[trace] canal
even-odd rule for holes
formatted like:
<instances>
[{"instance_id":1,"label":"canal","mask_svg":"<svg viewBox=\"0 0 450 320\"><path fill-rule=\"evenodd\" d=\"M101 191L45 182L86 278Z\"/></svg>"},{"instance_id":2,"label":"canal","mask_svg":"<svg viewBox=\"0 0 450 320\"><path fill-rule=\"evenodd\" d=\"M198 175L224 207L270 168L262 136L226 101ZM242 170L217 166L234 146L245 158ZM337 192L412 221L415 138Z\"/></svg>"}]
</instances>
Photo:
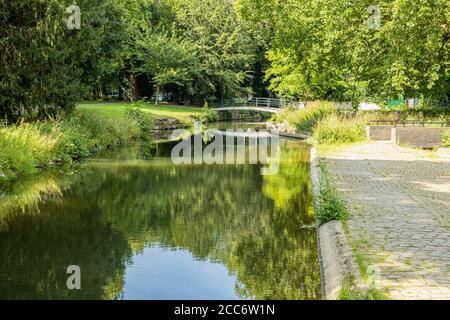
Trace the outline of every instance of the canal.
<instances>
[{"instance_id":1,"label":"canal","mask_svg":"<svg viewBox=\"0 0 450 320\"><path fill-rule=\"evenodd\" d=\"M279 172L274 175L261 175L261 165L199 165L193 164L175 165L169 154L176 142L165 142L157 144L134 144L113 152L106 152L91 160L70 169L55 169L21 181L0 195L0 299L320 299L321 288L314 214L309 175L310 146L300 141L280 140ZM73 265L80 267L81 290L69 290L66 284L69 276L67 268Z\"/></svg>"}]
</instances>

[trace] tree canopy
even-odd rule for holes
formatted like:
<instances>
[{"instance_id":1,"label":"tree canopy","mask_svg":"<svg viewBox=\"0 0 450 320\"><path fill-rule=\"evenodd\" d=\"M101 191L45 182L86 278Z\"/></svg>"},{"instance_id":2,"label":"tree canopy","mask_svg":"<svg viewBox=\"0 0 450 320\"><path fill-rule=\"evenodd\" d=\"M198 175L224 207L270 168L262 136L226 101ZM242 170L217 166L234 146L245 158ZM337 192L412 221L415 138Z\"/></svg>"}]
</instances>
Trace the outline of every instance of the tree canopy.
<instances>
[{"instance_id":1,"label":"tree canopy","mask_svg":"<svg viewBox=\"0 0 450 320\"><path fill-rule=\"evenodd\" d=\"M401 96L414 97L423 95L443 100L449 99L449 4L448 0L424 0L418 1L396 0L381 0L374 6L372 1L351 0L346 2L329 0L310 1L306 0L287 0L282 2L275 0L239 0L240 6L247 9L242 16L252 20L255 25L260 25L261 16L271 20L274 31L271 46L266 55L271 64L265 75L270 82L270 89L279 94L310 99L350 100L366 97L385 99ZM272 8L269 15L266 8ZM262 7L256 4L263 2Z\"/></svg>"},{"instance_id":2,"label":"tree canopy","mask_svg":"<svg viewBox=\"0 0 450 320\"><path fill-rule=\"evenodd\" d=\"M70 111L78 100L90 96L104 97L113 90L118 90L121 98L133 100L169 91L175 102L202 103L206 100L216 100L253 95L276 95L304 99L325 99L341 101L357 101L367 97L377 101L400 97L425 97L443 101L449 101L449 45L450 33L449 0L380 0L375 4L368 0L335 1L331 0L236 0L120 0L76 1L81 11L81 29L70 30L67 26L67 7L73 4L71 0L32 0L12 1L0 0L0 113L1 117L14 118L26 114L49 115L61 110Z\"/></svg>"}]
</instances>

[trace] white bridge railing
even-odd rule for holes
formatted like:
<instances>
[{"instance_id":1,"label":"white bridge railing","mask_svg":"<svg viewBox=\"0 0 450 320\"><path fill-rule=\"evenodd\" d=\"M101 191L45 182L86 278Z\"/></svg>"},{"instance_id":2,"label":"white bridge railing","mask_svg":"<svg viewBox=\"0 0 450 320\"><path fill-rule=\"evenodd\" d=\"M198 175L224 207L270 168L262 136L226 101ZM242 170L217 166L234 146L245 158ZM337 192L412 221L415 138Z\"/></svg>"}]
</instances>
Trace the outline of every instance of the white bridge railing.
<instances>
[{"instance_id":1,"label":"white bridge railing","mask_svg":"<svg viewBox=\"0 0 450 320\"><path fill-rule=\"evenodd\" d=\"M234 99L221 103L212 104L214 108L235 107L247 107L270 108L283 108L293 103L293 101L288 99L272 98L266 98L256 97L254 98L247 98L249 99L242 98Z\"/></svg>"}]
</instances>

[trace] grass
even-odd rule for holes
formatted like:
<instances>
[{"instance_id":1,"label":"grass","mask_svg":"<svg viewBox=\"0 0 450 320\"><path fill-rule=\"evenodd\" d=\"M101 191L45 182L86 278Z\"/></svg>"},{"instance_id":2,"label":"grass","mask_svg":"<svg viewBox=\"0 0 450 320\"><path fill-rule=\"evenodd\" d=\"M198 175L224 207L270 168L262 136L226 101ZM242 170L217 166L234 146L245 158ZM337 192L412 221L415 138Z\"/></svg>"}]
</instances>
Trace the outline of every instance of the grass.
<instances>
[{"instance_id":1,"label":"grass","mask_svg":"<svg viewBox=\"0 0 450 320\"><path fill-rule=\"evenodd\" d=\"M365 290L361 290L355 282L351 280L346 280L342 285L341 289L338 295L338 300L387 300L386 295L379 289L375 287L370 287Z\"/></svg>"},{"instance_id":2,"label":"grass","mask_svg":"<svg viewBox=\"0 0 450 320\"><path fill-rule=\"evenodd\" d=\"M202 114L202 109L198 107L167 105L160 105L156 106L153 104L141 102L137 103L109 103L95 104L97 103L89 104L80 104L77 106L77 110L82 111L92 111L96 113L110 117L117 118L124 117L128 109L133 108L137 108L144 112L152 115L156 117L162 117L174 118L185 122L190 121L193 116Z\"/></svg>"},{"instance_id":3,"label":"grass","mask_svg":"<svg viewBox=\"0 0 450 320\"><path fill-rule=\"evenodd\" d=\"M339 116L335 114L328 116L317 123L317 124L313 131L313 136L318 145L335 145L348 144L366 141L366 126L368 122L368 117L363 114L348 118Z\"/></svg>"},{"instance_id":4,"label":"grass","mask_svg":"<svg viewBox=\"0 0 450 320\"><path fill-rule=\"evenodd\" d=\"M321 165L321 174L322 172L318 200L319 204L318 208L317 217L320 223L323 224L333 220L346 221L349 215L347 210L345 201L339 196L335 188L334 188L329 180L329 178L324 169L323 165Z\"/></svg>"},{"instance_id":5,"label":"grass","mask_svg":"<svg viewBox=\"0 0 450 320\"><path fill-rule=\"evenodd\" d=\"M278 122L282 122L292 128L296 128L298 131L303 132L311 133L318 122L322 119L334 113L336 109L333 103L329 102L318 101L310 103L305 109L296 109L288 108L278 115L273 119Z\"/></svg>"},{"instance_id":6,"label":"grass","mask_svg":"<svg viewBox=\"0 0 450 320\"><path fill-rule=\"evenodd\" d=\"M210 115L203 108L165 105L157 106L143 102L136 103L103 103L79 104L74 113L65 118L48 120L40 122L26 123L15 125L0 125L0 188L21 177L33 174L43 168L59 164L82 160L104 149L110 149L128 142L134 139L144 138L149 139L154 118L174 118L184 122L192 122L193 118Z\"/></svg>"},{"instance_id":7,"label":"grass","mask_svg":"<svg viewBox=\"0 0 450 320\"><path fill-rule=\"evenodd\" d=\"M372 281L369 271L371 264L367 256L360 251L356 243L350 239L348 225L347 221L350 214L347 208L347 204L332 184L323 164L320 164L321 174L321 179L318 199L319 203L317 215L320 224L324 224L330 221L341 221L347 238L355 256L356 261L361 272L363 282L367 285L365 288L360 285L353 279L345 279L342 284L337 299L340 300L385 300L389 298L383 291L376 287L376 283L371 283Z\"/></svg>"},{"instance_id":8,"label":"grass","mask_svg":"<svg viewBox=\"0 0 450 320\"><path fill-rule=\"evenodd\" d=\"M3 125L0 129L0 187L20 177L36 173L41 168L52 166L58 163L70 163L74 161L84 159L103 149L112 148L140 137L141 130L140 123L129 116L116 118L85 110L76 112L68 118L62 119L54 119L46 121L7 126Z\"/></svg>"},{"instance_id":9,"label":"grass","mask_svg":"<svg viewBox=\"0 0 450 320\"><path fill-rule=\"evenodd\" d=\"M305 132L312 133L316 145L335 145L346 144L364 141L366 137L366 132L365 128L370 119L376 116L372 113L361 113L355 114L339 110L337 106L331 102L324 102L318 101L310 103L305 109L286 109L279 115L275 117L275 121L281 122L285 123L288 127L295 128L301 132Z\"/></svg>"}]
</instances>

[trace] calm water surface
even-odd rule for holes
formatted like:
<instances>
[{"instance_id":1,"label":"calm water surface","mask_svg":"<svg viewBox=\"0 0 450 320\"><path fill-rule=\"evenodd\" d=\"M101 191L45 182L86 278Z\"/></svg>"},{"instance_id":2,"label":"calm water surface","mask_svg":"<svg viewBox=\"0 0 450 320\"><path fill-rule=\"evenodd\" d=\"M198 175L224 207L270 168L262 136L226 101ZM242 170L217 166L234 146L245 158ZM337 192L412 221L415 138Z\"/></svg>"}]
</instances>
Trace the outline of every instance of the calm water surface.
<instances>
[{"instance_id":1,"label":"calm water surface","mask_svg":"<svg viewBox=\"0 0 450 320\"><path fill-rule=\"evenodd\" d=\"M282 140L280 170L276 176L261 176L260 165L173 165L169 156L174 143L164 143L156 146L135 145L99 157L80 166L69 173L50 172L22 181L0 196L0 299L320 299L320 276L309 177L309 146L300 142ZM77 264L81 269L81 290L68 290L66 267Z\"/></svg>"}]
</instances>

